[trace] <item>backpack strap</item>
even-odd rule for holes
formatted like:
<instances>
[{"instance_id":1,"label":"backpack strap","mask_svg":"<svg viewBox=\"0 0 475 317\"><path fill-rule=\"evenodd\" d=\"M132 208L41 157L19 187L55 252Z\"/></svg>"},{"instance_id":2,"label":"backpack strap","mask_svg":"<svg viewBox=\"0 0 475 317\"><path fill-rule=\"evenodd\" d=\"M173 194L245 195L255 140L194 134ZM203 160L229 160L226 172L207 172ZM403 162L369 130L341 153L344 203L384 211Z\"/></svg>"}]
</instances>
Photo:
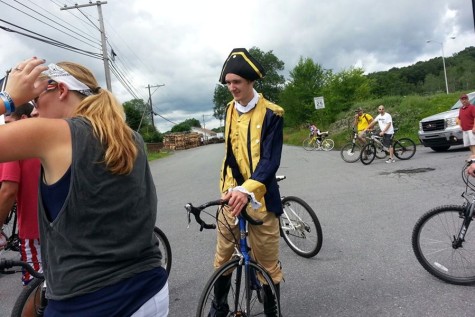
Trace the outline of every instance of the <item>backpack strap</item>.
<instances>
[{"instance_id":1,"label":"backpack strap","mask_svg":"<svg viewBox=\"0 0 475 317\"><path fill-rule=\"evenodd\" d=\"M370 121L369 119L368 121L367 115L365 112L364 117L369 125Z\"/></svg>"}]
</instances>

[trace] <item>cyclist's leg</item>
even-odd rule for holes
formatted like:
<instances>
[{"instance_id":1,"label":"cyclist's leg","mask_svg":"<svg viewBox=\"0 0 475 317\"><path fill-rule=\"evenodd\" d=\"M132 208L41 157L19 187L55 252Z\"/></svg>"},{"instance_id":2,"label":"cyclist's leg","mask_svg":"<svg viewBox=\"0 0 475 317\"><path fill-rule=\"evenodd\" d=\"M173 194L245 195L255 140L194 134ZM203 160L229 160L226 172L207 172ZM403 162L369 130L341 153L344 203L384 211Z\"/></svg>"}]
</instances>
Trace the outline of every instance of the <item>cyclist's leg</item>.
<instances>
[{"instance_id":1,"label":"cyclist's leg","mask_svg":"<svg viewBox=\"0 0 475 317\"><path fill-rule=\"evenodd\" d=\"M224 207L218 212L217 223L217 243L215 256L214 263L214 268L217 269L227 262L228 262L232 255L234 251L235 240L239 241L239 227L235 223L235 218L231 216L230 212L228 211L228 207Z\"/></svg>"},{"instance_id":2,"label":"cyclist's leg","mask_svg":"<svg viewBox=\"0 0 475 317\"><path fill-rule=\"evenodd\" d=\"M38 272L43 273L41 262L41 256L39 239L20 239L20 249L21 261L23 261L31 264L34 269ZM34 278L24 269L22 269L22 282L25 287L28 283Z\"/></svg>"},{"instance_id":3,"label":"cyclist's leg","mask_svg":"<svg viewBox=\"0 0 475 317\"><path fill-rule=\"evenodd\" d=\"M271 277L274 284L277 298L280 298L280 289L279 284L281 281L283 276L279 260L279 246L280 240L279 219L271 212L260 212L247 210L252 218L263 220L263 225L255 226L249 225L249 240L251 247L251 253L254 260L264 267ZM272 296L272 288L265 284L263 286L266 295L264 298L264 308L267 316L273 316L278 309L274 296Z\"/></svg>"},{"instance_id":4,"label":"cyclist's leg","mask_svg":"<svg viewBox=\"0 0 475 317\"><path fill-rule=\"evenodd\" d=\"M357 142L363 147L366 143L366 132L362 131L359 131L358 134L357 138Z\"/></svg>"},{"instance_id":5,"label":"cyclist's leg","mask_svg":"<svg viewBox=\"0 0 475 317\"><path fill-rule=\"evenodd\" d=\"M43 272L41 262L41 257L39 239L20 239L20 259L25 262L30 263L37 272ZM25 301L22 316L26 317L31 316L36 316L35 309L36 302L39 298L32 296ZM22 276L21 278L23 286L27 286L33 280L33 276L29 273L22 267Z\"/></svg>"},{"instance_id":6,"label":"cyclist's leg","mask_svg":"<svg viewBox=\"0 0 475 317\"><path fill-rule=\"evenodd\" d=\"M384 134L383 136L382 143L384 146L385 147L389 149L389 160L386 162L393 160L394 160L394 152L392 143L393 135L394 134Z\"/></svg>"}]
</instances>

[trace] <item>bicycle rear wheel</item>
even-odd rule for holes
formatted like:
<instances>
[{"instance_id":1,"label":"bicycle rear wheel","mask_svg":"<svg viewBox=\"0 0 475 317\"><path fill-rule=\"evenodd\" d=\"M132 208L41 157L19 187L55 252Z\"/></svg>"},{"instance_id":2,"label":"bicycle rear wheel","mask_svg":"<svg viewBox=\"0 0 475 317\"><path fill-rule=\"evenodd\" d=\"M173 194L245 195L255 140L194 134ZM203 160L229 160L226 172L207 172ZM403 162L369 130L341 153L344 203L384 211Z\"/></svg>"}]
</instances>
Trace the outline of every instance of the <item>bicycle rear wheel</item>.
<instances>
[{"instance_id":1,"label":"bicycle rear wheel","mask_svg":"<svg viewBox=\"0 0 475 317\"><path fill-rule=\"evenodd\" d=\"M232 275L230 278L231 284L227 297L223 300L226 304L220 304L220 313L224 316L265 316L264 307L265 296L270 296L270 300L274 300L277 304L272 316L280 316L280 306L279 299L271 278L265 269L252 260L248 268L253 271L264 283L269 286L269 292L264 292L262 284L253 285L246 283L246 280L250 282L250 277L245 272L245 265L240 263L241 259L235 258L225 264L215 271L207 283L201 295L196 313L196 317L207 317L213 306L213 301L217 302L217 296L223 297L222 287L217 286L215 291L215 285L217 285L217 280L222 277Z\"/></svg>"},{"instance_id":2,"label":"bicycle rear wheel","mask_svg":"<svg viewBox=\"0 0 475 317\"><path fill-rule=\"evenodd\" d=\"M316 143L314 138L313 137L309 137L304 140L302 145L304 149L308 151L315 150Z\"/></svg>"},{"instance_id":3,"label":"bicycle rear wheel","mask_svg":"<svg viewBox=\"0 0 475 317\"><path fill-rule=\"evenodd\" d=\"M155 226L154 231L154 232L159 242L159 248L161 252L162 256L162 265L166 270L168 274L169 276L170 274L172 262L172 253L170 244L166 236L162 230Z\"/></svg>"},{"instance_id":4,"label":"bicycle rear wheel","mask_svg":"<svg viewBox=\"0 0 475 317\"><path fill-rule=\"evenodd\" d=\"M473 224L468 228L465 236L465 240L462 247L454 248L452 243L459 234L464 218L462 217L464 210L464 206L458 205L448 205L434 208L423 215L417 222L413 230L412 237L412 246L416 257L420 264L432 275L446 282L454 284L466 285L475 283L475 230Z\"/></svg>"},{"instance_id":5,"label":"bicycle rear wheel","mask_svg":"<svg viewBox=\"0 0 475 317\"><path fill-rule=\"evenodd\" d=\"M12 310L11 317L18 317L29 316L42 317L46 307L46 303L41 304L42 293L42 285L45 279L34 278L21 292L16 301L14 305Z\"/></svg>"},{"instance_id":6,"label":"bicycle rear wheel","mask_svg":"<svg viewBox=\"0 0 475 317\"><path fill-rule=\"evenodd\" d=\"M321 226L315 213L309 205L305 201L300 198L292 196L288 196L282 199L282 203L284 211L280 218L280 229L281 235L290 248L297 254L303 257L308 258L315 256L321 249L323 236Z\"/></svg>"},{"instance_id":7,"label":"bicycle rear wheel","mask_svg":"<svg viewBox=\"0 0 475 317\"><path fill-rule=\"evenodd\" d=\"M365 165L368 165L372 163L376 156L376 148L374 144L366 144L363 148L361 152L360 157L361 162Z\"/></svg>"},{"instance_id":8,"label":"bicycle rear wheel","mask_svg":"<svg viewBox=\"0 0 475 317\"><path fill-rule=\"evenodd\" d=\"M397 158L401 160L405 160L409 159L413 157L416 151L416 146L415 144L411 139L407 138L401 138L394 143L394 154Z\"/></svg>"},{"instance_id":9,"label":"bicycle rear wheel","mask_svg":"<svg viewBox=\"0 0 475 317\"><path fill-rule=\"evenodd\" d=\"M321 146L324 151L329 151L333 149L334 147L334 141L331 139L324 139L322 142Z\"/></svg>"},{"instance_id":10,"label":"bicycle rear wheel","mask_svg":"<svg viewBox=\"0 0 475 317\"><path fill-rule=\"evenodd\" d=\"M343 147L340 152L341 157L345 162L352 163L358 161L360 156L361 150L361 146L356 143L351 142L343 146Z\"/></svg>"}]
</instances>

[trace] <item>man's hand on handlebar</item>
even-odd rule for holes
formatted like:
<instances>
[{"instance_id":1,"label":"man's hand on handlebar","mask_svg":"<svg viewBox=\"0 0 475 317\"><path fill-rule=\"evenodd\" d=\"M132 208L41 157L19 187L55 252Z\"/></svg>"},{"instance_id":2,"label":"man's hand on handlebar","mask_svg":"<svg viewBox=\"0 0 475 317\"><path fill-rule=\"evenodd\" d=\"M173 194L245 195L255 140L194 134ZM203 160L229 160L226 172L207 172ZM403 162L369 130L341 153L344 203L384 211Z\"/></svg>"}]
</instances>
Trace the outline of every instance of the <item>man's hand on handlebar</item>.
<instances>
[{"instance_id":1,"label":"man's hand on handlebar","mask_svg":"<svg viewBox=\"0 0 475 317\"><path fill-rule=\"evenodd\" d=\"M228 201L227 205L230 207L231 216L238 217L244 207L245 209L249 201L248 195L245 193L238 191L232 191L226 193L222 195L221 199L225 201Z\"/></svg>"},{"instance_id":2,"label":"man's hand on handlebar","mask_svg":"<svg viewBox=\"0 0 475 317\"><path fill-rule=\"evenodd\" d=\"M472 163L468 165L466 169L466 173L471 176L474 177L475 177L475 164L473 163Z\"/></svg>"}]
</instances>

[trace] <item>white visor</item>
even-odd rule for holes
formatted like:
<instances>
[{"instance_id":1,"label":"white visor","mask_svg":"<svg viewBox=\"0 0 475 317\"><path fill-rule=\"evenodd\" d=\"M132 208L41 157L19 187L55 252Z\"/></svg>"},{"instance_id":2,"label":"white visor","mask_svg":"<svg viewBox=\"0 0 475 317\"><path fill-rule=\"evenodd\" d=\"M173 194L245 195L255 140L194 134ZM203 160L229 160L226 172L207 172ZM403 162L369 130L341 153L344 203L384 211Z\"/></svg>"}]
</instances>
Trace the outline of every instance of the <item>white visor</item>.
<instances>
[{"instance_id":1,"label":"white visor","mask_svg":"<svg viewBox=\"0 0 475 317\"><path fill-rule=\"evenodd\" d=\"M69 90L77 91L82 94L88 96L93 95L92 90L88 86L81 82L58 65L54 64L48 64L48 70L41 73L59 83L63 83L67 86Z\"/></svg>"}]
</instances>

